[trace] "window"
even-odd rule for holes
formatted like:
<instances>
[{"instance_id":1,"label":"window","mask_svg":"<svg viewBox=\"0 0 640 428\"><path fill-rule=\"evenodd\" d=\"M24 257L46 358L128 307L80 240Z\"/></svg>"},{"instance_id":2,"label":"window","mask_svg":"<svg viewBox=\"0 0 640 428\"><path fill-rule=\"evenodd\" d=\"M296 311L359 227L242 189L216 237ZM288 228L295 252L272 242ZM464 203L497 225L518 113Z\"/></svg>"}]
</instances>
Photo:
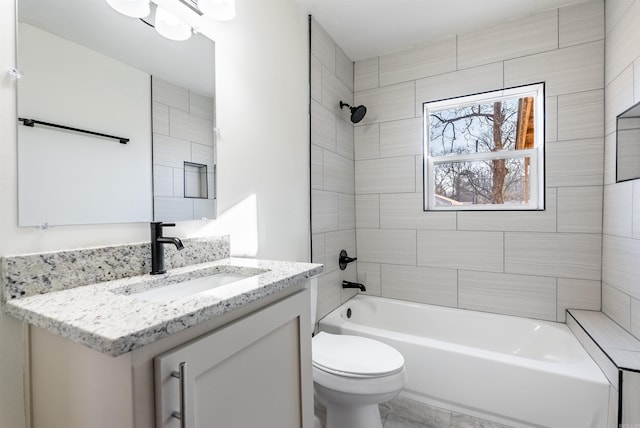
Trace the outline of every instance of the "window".
<instances>
[{"instance_id":1,"label":"window","mask_svg":"<svg viewBox=\"0 0 640 428\"><path fill-rule=\"evenodd\" d=\"M531 85L424 103L424 190L425 210L544 210L544 83Z\"/></svg>"}]
</instances>

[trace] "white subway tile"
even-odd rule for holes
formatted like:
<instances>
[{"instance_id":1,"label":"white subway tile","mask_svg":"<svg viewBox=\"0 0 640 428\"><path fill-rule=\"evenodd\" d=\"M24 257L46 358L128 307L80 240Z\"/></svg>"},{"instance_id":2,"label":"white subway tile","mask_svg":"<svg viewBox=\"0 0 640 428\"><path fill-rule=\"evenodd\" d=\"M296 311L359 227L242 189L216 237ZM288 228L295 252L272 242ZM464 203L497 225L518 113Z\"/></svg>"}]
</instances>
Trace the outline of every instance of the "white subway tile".
<instances>
[{"instance_id":1,"label":"white subway tile","mask_svg":"<svg viewBox=\"0 0 640 428\"><path fill-rule=\"evenodd\" d=\"M456 70L456 36L451 36L443 39L437 40L415 47L379 57L379 70L380 86L386 86L392 84L414 80L425 77L444 73Z\"/></svg>"},{"instance_id":2,"label":"white subway tile","mask_svg":"<svg viewBox=\"0 0 640 428\"><path fill-rule=\"evenodd\" d=\"M317 319L319 320L338 307L341 303L341 296L342 290L339 270L335 270L330 272L325 272L319 276L318 281Z\"/></svg>"},{"instance_id":3,"label":"white subway tile","mask_svg":"<svg viewBox=\"0 0 640 428\"><path fill-rule=\"evenodd\" d=\"M383 87L375 89L366 90L355 93L355 105L365 105L367 108L367 113L363 120L362 124L367 124L415 117L415 86L413 81Z\"/></svg>"},{"instance_id":4,"label":"white subway tile","mask_svg":"<svg viewBox=\"0 0 640 428\"><path fill-rule=\"evenodd\" d=\"M315 55L311 55L310 71L311 75L311 79L310 83L311 89L311 98L319 103L323 102L322 101L322 63Z\"/></svg>"},{"instance_id":5,"label":"white subway tile","mask_svg":"<svg viewBox=\"0 0 640 428\"><path fill-rule=\"evenodd\" d=\"M616 181L616 164L617 160L616 157L617 153L616 140L616 133L611 133L605 137L604 160L604 185L614 184Z\"/></svg>"},{"instance_id":6,"label":"white subway tile","mask_svg":"<svg viewBox=\"0 0 640 428\"><path fill-rule=\"evenodd\" d=\"M342 230L355 229L356 225L355 214L355 198L353 194L338 194L338 209L339 229Z\"/></svg>"},{"instance_id":7,"label":"white subway tile","mask_svg":"<svg viewBox=\"0 0 640 428\"><path fill-rule=\"evenodd\" d=\"M616 117L634 104L634 65L631 64L626 68L614 79L607 85L605 92L605 102L604 107L605 115L605 135L616 132Z\"/></svg>"},{"instance_id":8,"label":"white subway tile","mask_svg":"<svg viewBox=\"0 0 640 428\"><path fill-rule=\"evenodd\" d=\"M206 145L195 143L191 143L191 161L195 163L202 164L207 166L208 172L212 172L215 164L215 151L213 146Z\"/></svg>"},{"instance_id":9,"label":"white subway tile","mask_svg":"<svg viewBox=\"0 0 640 428\"><path fill-rule=\"evenodd\" d=\"M536 276L514 275L510 274L468 271L463 270L458 273L458 279L459 307L468 309L556 321L556 279Z\"/></svg>"},{"instance_id":10,"label":"white subway tile","mask_svg":"<svg viewBox=\"0 0 640 428\"><path fill-rule=\"evenodd\" d=\"M379 87L379 74L378 65L379 61L377 56L366 60L357 61L354 66L354 91L360 91Z\"/></svg>"},{"instance_id":11,"label":"white subway tile","mask_svg":"<svg viewBox=\"0 0 640 428\"><path fill-rule=\"evenodd\" d=\"M622 15L616 24L607 35L606 41L605 60L606 64L605 77L605 84L608 84L630 64L634 62L640 55L640 32L637 31L638 22L640 22L640 3L634 1L627 10Z\"/></svg>"},{"instance_id":12,"label":"white subway tile","mask_svg":"<svg viewBox=\"0 0 640 428\"><path fill-rule=\"evenodd\" d=\"M355 230L344 230L346 231L327 232L325 235L325 270L331 271L329 270L339 269L338 261L341 250L346 250L350 257L357 257L356 248L356 234Z\"/></svg>"},{"instance_id":13,"label":"white subway tile","mask_svg":"<svg viewBox=\"0 0 640 428\"><path fill-rule=\"evenodd\" d=\"M625 237L632 237L633 217L633 181L624 182L605 186L604 191L603 208L604 212L603 217L603 233L610 235L615 235Z\"/></svg>"},{"instance_id":14,"label":"white subway tile","mask_svg":"<svg viewBox=\"0 0 640 428\"><path fill-rule=\"evenodd\" d=\"M380 157L390 157L409 156L422 154L422 118L415 118L382 123L380 125Z\"/></svg>"},{"instance_id":15,"label":"white subway tile","mask_svg":"<svg viewBox=\"0 0 640 428\"><path fill-rule=\"evenodd\" d=\"M211 219L215 219L217 214L216 211L216 201L211 199L193 199L193 208L194 212L193 219L200 219L204 218Z\"/></svg>"},{"instance_id":16,"label":"white subway tile","mask_svg":"<svg viewBox=\"0 0 640 428\"><path fill-rule=\"evenodd\" d=\"M601 273L601 236L596 234L542 233L528 233L506 232L505 237L505 272L529 275L551 276L580 279L599 280Z\"/></svg>"},{"instance_id":17,"label":"white subway tile","mask_svg":"<svg viewBox=\"0 0 640 428\"><path fill-rule=\"evenodd\" d=\"M157 102L153 102L152 112L153 122L153 133L162 135L169 136L169 107L166 105Z\"/></svg>"},{"instance_id":18,"label":"white subway tile","mask_svg":"<svg viewBox=\"0 0 640 428\"><path fill-rule=\"evenodd\" d=\"M526 17L485 28L458 36L458 68L462 69L503 60L549 51L558 48L558 11L556 9L532 15Z\"/></svg>"},{"instance_id":19,"label":"white subway tile","mask_svg":"<svg viewBox=\"0 0 640 428\"><path fill-rule=\"evenodd\" d=\"M325 237L324 233L312 234L312 263L317 263L324 264L325 260Z\"/></svg>"},{"instance_id":20,"label":"white subway tile","mask_svg":"<svg viewBox=\"0 0 640 428\"><path fill-rule=\"evenodd\" d=\"M569 140L604 137L604 90L589 91L558 96L558 140L562 141Z\"/></svg>"},{"instance_id":21,"label":"white subway tile","mask_svg":"<svg viewBox=\"0 0 640 428\"><path fill-rule=\"evenodd\" d=\"M356 222L357 228L380 228L380 203L378 194L373 194L369 195L355 195L356 213Z\"/></svg>"},{"instance_id":22,"label":"white subway tile","mask_svg":"<svg viewBox=\"0 0 640 428\"><path fill-rule=\"evenodd\" d=\"M490 91L503 88L503 62L496 62L489 64L452 72L421 79L416 81L416 112L417 116L422 117L423 111L423 103L427 102L472 94Z\"/></svg>"},{"instance_id":23,"label":"white subway tile","mask_svg":"<svg viewBox=\"0 0 640 428\"><path fill-rule=\"evenodd\" d=\"M392 193L415 192L415 158L412 156L408 157L403 157L355 161L356 177L355 184L356 194L377 193Z\"/></svg>"},{"instance_id":24,"label":"white subway tile","mask_svg":"<svg viewBox=\"0 0 640 428\"><path fill-rule=\"evenodd\" d=\"M556 188L548 188L546 191L546 206L544 211L485 211L481 212L467 211L462 211L458 212L458 222L457 226L459 230L498 231L508 231L555 232L557 211L556 202Z\"/></svg>"},{"instance_id":25,"label":"white subway tile","mask_svg":"<svg viewBox=\"0 0 640 428\"><path fill-rule=\"evenodd\" d=\"M333 73L335 70L335 50L336 46L334 41L319 23L313 18L311 28L311 53L316 56L323 66L324 66Z\"/></svg>"},{"instance_id":26,"label":"white subway tile","mask_svg":"<svg viewBox=\"0 0 640 428\"><path fill-rule=\"evenodd\" d=\"M173 198L184 198L185 194L184 183L184 167L178 168L173 168Z\"/></svg>"},{"instance_id":27,"label":"white subway tile","mask_svg":"<svg viewBox=\"0 0 640 428\"><path fill-rule=\"evenodd\" d=\"M417 265L424 266L442 268L475 270L484 271L502 272L504 255L503 244L503 233L499 232L453 231L417 230L417 240Z\"/></svg>"},{"instance_id":28,"label":"white subway tile","mask_svg":"<svg viewBox=\"0 0 640 428\"><path fill-rule=\"evenodd\" d=\"M634 65L634 82L640 82L640 58L639 58L633 63ZM640 102L640 84L636 84L635 86L634 84L634 103L636 103Z\"/></svg>"},{"instance_id":29,"label":"white subway tile","mask_svg":"<svg viewBox=\"0 0 640 428\"><path fill-rule=\"evenodd\" d=\"M311 141L312 143L331 151L336 152L337 148L337 118L333 113L314 100L311 100Z\"/></svg>"},{"instance_id":30,"label":"white subway tile","mask_svg":"<svg viewBox=\"0 0 640 428\"><path fill-rule=\"evenodd\" d=\"M401 266L382 264L381 269L381 286L382 296L385 297L423 303L456 307L458 298L457 293L457 271L452 269L443 269L409 266Z\"/></svg>"},{"instance_id":31,"label":"white subway tile","mask_svg":"<svg viewBox=\"0 0 640 428\"><path fill-rule=\"evenodd\" d=\"M324 187L324 150L320 147L312 143L311 148L311 185L312 189L318 189L322 190Z\"/></svg>"},{"instance_id":32,"label":"white subway tile","mask_svg":"<svg viewBox=\"0 0 640 428\"><path fill-rule=\"evenodd\" d=\"M354 159L354 127L350 121L349 122L342 120L337 120L337 153L342 156L352 160Z\"/></svg>"},{"instance_id":33,"label":"white subway tile","mask_svg":"<svg viewBox=\"0 0 640 428\"><path fill-rule=\"evenodd\" d=\"M186 89L155 77L152 80L152 85L153 101L163 104L175 109L178 109L184 112L189 112L189 91Z\"/></svg>"},{"instance_id":34,"label":"white subway tile","mask_svg":"<svg viewBox=\"0 0 640 428\"><path fill-rule=\"evenodd\" d=\"M366 262L395 264L416 266L416 230L370 229L364 229L358 228L356 238L358 245L358 260Z\"/></svg>"},{"instance_id":35,"label":"white subway tile","mask_svg":"<svg viewBox=\"0 0 640 428\"><path fill-rule=\"evenodd\" d=\"M186 221L193 220L194 216L192 199L175 198L154 197L154 221Z\"/></svg>"},{"instance_id":36,"label":"white subway tile","mask_svg":"<svg viewBox=\"0 0 640 428\"><path fill-rule=\"evenodd\" d=\"M350 115L349 110L347 107L341 109L340 102L344 102L350 105L353 105L353 91L350 89L335 76L332 71L330 71L325 67L322 68L322 105L334 114L337 115L345 120L349 120Z\"/></svg>"},{"instance_id":37,"label":"white subway tile","mask_svg":"<svg viewBox=\"0 0 640 428\"><path fill-rule=\"evenodd\" d=\"M602 311L613 320L621 326L627 331L631 331L631 297L623 292L613 287L606 283L602 283Z\"/></svg>"},{"instance_id":38,"label":"white subway tile","mask_svg":"<svg viewBox=\"0 0 640 428\"><path fill-rule=\"evenodd\" d=\"M154 196L165 197L169 197L173 196L173 168L166 166L158 165L154 165L153 170L153 192Z\"/></svg>"},{"instance_id":39,"label":"white subway tile","mask_svg":"<svg viewBox=\"0 0 640 428\"><path fill-rule=\"evenodd\" d=\"M207 96L203 95L190 91L189 93L190 101L190 105L189 112L197 116L208 119L212 121L214 120L214 102L212 97Z\"/></svg>"},{"instance_id":40,"label":"white subway tile","mask_svg":"<svg viewBox=\"0 0 640 428\"><path fill-rule=\"evenodd\" d=\"M632 209L632 237L636 239L640 239L640 181L634 180L632 183L632 196L633 200ZM615 216L625 215L622 212Z\"/></svg>"},{"instance_id":41,"label":"white subway tile","mask_svg":"<svg viewBox=\"0 0 640 428\"><path fill-rule=\"evenodd\" d=\"M380 227L391 229L431 229L456 230L456 212L425 212L423 209L423 195L420 193L402 193L398 194L380 194Z\"/></svg>"},{"instance_id":42,"label":"white subway tile","mask_svg":"<svg viewBox=\"0 0 640 428\"><path fill-rule=\"evenodd\" d=\"M312 224L312 233L316 233L334 231L338 229L339 225L338 195L334 192L328 192L316 190L312 190L311 194L312 206L312 216L311 220Z\"/></svg>"},{"instance_id":43,"label":"white subway tile","mask_svg":"<svg viewBox=\"0 0 640 428\"><path fill-rule=\"evenodd\" d=\"M586 187L576 187L558 188L557 227L558 232L595 233L602 233L602 212L603 190L602 186L590 186Z\"/></svg>"},{"instance_id":44,"label":"white subway tile","mask_svg":"<svg viewBox=\"0 0 640 428\"><path fill-rule=\"evenodd\" d=\"M372 263L357 261L357 281L365 285L366 289L365 294L380 296L381 294L381 265L377 263Z\"/></svg>"},{"instance_id":45,"label":"white subway tile","mask_svg":"<svg viewBox=\"0 0 640 428\"><path fill-rule=\"evenodd\" d=\"M604 1L597 0L584 2L578 4L560 8L559 11L559 48L604 39Z\"/></svg>"},{"instance_id":46,"label":"white subway tile","mask_svg":"<svg viewBox=\"0 0 640 428\"><path fill-rule=\"evenodd\" d=\"M552 96L603 88L604 68L604 41L597 41L506 61L504 62L505 82L506 87L524 85L542 81L546 82L545 89L545 96Z\"/></svg>"},{"instance_id":47,"label":"white subway tile","mask_svg":"<svg viewBox=\"0 0 640 428\"><path fill-rule=\"evenodd\" d=\"M638 240L604 234L603 237L603 244L602 281L623 292L636 298L640 298L640 292L635 284L640 276L640 248L640 243Z\"/></svg>"},{"instance_id":48,"label":"white subway tile","mask_svg":"<svg viewBox=\"0 0 640 428\"><path fill-rule=\"evenodd\" d=\"M601 185L603 181L603 170L604 142L602 138L549 143L545 145L546 157L546 186L552 187ZM579 156L580 162L576 161Z\"/></svg>"},{"instance_id":49,"label":"white subway tile","mask_svg":"<svg viewBox=\"0 0 640 428\"><path fill-rule=\"evenodd\" d=\"M631 333L638 339L640 339L640 300L633 298L631 300Z\"/></svg>"},{"instance_id":50,"label":"white subway tile","mask_svg":"<svg viewBox=\"0 0 640 428\"><path fill-rule=\"evenodd\" d=\"M335 64L336 62L335 73L336 77L353 93L354 87L354 63L340 47L336 45L336 55Z\"/></svg>"},{"instance_id":51,"label":"white subway tile","mask_svg":"<svg viewBox=\"0 0 640 428\"><path fill-rule=\"evenodd\" d=\"M605 2L605 18L606 30L607 34L612 30L623 15L635 0L610 0Z\"/></svg>"},{"instance_id":52,"label":"white subway tile","mask_svg":"<svg viewBox=\"0 0 640 428\"><path fill-rule=\"evenodd\" d=\"M324 155L324 186L325 190L350 194L354 194L354 164L353 160L341 156L325 150Z\"/></svg>"},{"instance_id":53,"label":"white subway tile","mask_svg":"<svg viewBox=\"0 0 640 428\"><path fill-rule=\"evenodd\" d=\"M354 148L355 160L374 159L379 157L380 153L380 137L379 124L372 124L370 125L354 126Z\"/></svg>"},{"instance_id":54,"label":"white subway tile","mask_svg":"<svg viewBox=\"0 0 640 428\"><path fill-rule=\"evenodd\" d=\"M179 139L156 134L154 134L153 143L153 161L154 165L160 165L169 166L182 169L185 161L189 161L191 159L190 146L190 142Z\"/></svg>"},{"instance_id":55,"label":"white subway tile","mask_svg":"<svg viewBox=\"0 0 640 428\"><path fill-rule=\"evenodd\" d=\"M558 97L545 97L545 142L553 142L558 140Z\"/></svg>"},{"instance_id":56,"label":"white subway tile","mask_svg":"<svg viewBox=\"0 0 640 428\"><path fill-rule=\"evenodd\" d=\"M599 311L601 308L601 282L597 281L573 279L561 278L557 278L557 309L558 307L557 321L562 322L566 322L566 309L579 309Z\"/></svg>"},{"instance_id":57,"label":"white subway tile","mask_svg":"<svg viewBox=\"0 0 640 428\"><path fill-rule=\"evenodd\" d=\"M170 107L169 113L170 119L170 136L198 143L213 146L214 142L213 135L213 120L205 119Z\"/></svg>"},{"instance_id":58,"label":"white subway tile","mask_svg":"<svg viewBox=\"0 0 640 428\"><path fill-rule=\"evenodd\" d=\"M422 194L424 191L424 162L423 155L415 155L415 176L416 182L415 184L416 188L416 192Z\"/></svg>"}]
</instances>

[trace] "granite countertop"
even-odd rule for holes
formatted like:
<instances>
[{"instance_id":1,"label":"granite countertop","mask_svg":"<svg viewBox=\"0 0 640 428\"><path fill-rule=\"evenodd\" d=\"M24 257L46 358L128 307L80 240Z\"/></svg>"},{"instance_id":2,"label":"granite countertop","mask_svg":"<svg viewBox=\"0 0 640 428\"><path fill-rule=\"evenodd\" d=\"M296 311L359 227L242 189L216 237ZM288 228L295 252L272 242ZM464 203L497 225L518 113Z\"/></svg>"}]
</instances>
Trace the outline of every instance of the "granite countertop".
<instances>
[{"instance_id":1,"label":"granite countertop","mask_svg":"<svg viewBox=\"0 0 640 428\"><path fill-rule=\"evenodd\" d=\"M304 280L320 273L324 267L319 264L236 258L225 258L218 260L175 268L162 275L140 275L10 300L5 303L5 312L25 322L37 326L103 353L113 356L118 356L149 343L193 326L282 290L292 287ZM231 273L254 274L252 277L166 303L160 303L144 299L136 293L160 286L186 281L220 272Z\"/></svg>"}]
</instances>

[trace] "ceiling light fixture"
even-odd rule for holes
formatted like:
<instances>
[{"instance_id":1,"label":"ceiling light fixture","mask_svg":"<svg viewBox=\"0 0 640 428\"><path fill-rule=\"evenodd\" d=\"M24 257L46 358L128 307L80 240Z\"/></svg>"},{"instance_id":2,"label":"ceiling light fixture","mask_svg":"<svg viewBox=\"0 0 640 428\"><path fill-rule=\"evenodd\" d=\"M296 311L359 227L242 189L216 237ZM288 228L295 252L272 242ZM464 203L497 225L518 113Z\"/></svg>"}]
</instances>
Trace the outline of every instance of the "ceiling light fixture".
<instances>
[{"instance_id":1,"label":"ceiling light fixture","mask_svg":"<svg viewBox=\"0 0 640 428\"><path fill-rule=\"evenodd\" d=\"M150 9L149 0L106 0L109 5L115 10L124 15L135 18L143 18L149 15Z\"/></svg>"},{"instance_id":2,"label":"ceiling light fixture","mask_svg":"<svg viewBox=\"0 0 640 428\"><path fill-rule=\"evenodd\" d=\"M155 17L155 29L162 36L171 40L182 41L189 39L192 33L192 28L187 24L172 14L161 7L157 7Z\"/></svg>"},{"instance_id":3,"label":"ceiling light fixture","mask_svg":"<svg viewBox=\"0 0 640 428\"><path fill-rule=\"evenodd\" d=\"M183 20L165 9L155 5L155 15L153 18L149 0L105 0L111 7L118 12L130 17L139 18L149 25L155 28L158 33L164 37L172 40L181 41L189 39L192 33L196 31L200 17L205 16L214 20L225 21L233 19L236 13L235 4L235 0L196 0L177 0L183 5L187 7L197 15L194 19L187 23ZM191 23L196 22L195 26Z\"/></svg>"}]
</instances>

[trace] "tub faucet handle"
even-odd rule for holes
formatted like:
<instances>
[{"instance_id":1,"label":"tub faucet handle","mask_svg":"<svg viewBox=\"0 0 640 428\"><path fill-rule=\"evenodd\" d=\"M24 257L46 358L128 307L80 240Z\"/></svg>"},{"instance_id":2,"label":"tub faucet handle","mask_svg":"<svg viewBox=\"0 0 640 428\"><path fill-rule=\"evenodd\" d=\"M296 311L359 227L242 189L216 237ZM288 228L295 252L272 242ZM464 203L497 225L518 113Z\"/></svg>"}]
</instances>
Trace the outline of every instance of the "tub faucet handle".
<instances>
[{"instance_id":1,"label":"tub faucet handle","mask_svg":"<svg viewBox=\"0 0 640 428\"><path fill-rule=\"evenodd\" d=\"M339 266L341 270L345 270L348 264L357 260L357 257L348 257L346 250L341 250L339 257Z\"/></svg>"}]
</instances>

